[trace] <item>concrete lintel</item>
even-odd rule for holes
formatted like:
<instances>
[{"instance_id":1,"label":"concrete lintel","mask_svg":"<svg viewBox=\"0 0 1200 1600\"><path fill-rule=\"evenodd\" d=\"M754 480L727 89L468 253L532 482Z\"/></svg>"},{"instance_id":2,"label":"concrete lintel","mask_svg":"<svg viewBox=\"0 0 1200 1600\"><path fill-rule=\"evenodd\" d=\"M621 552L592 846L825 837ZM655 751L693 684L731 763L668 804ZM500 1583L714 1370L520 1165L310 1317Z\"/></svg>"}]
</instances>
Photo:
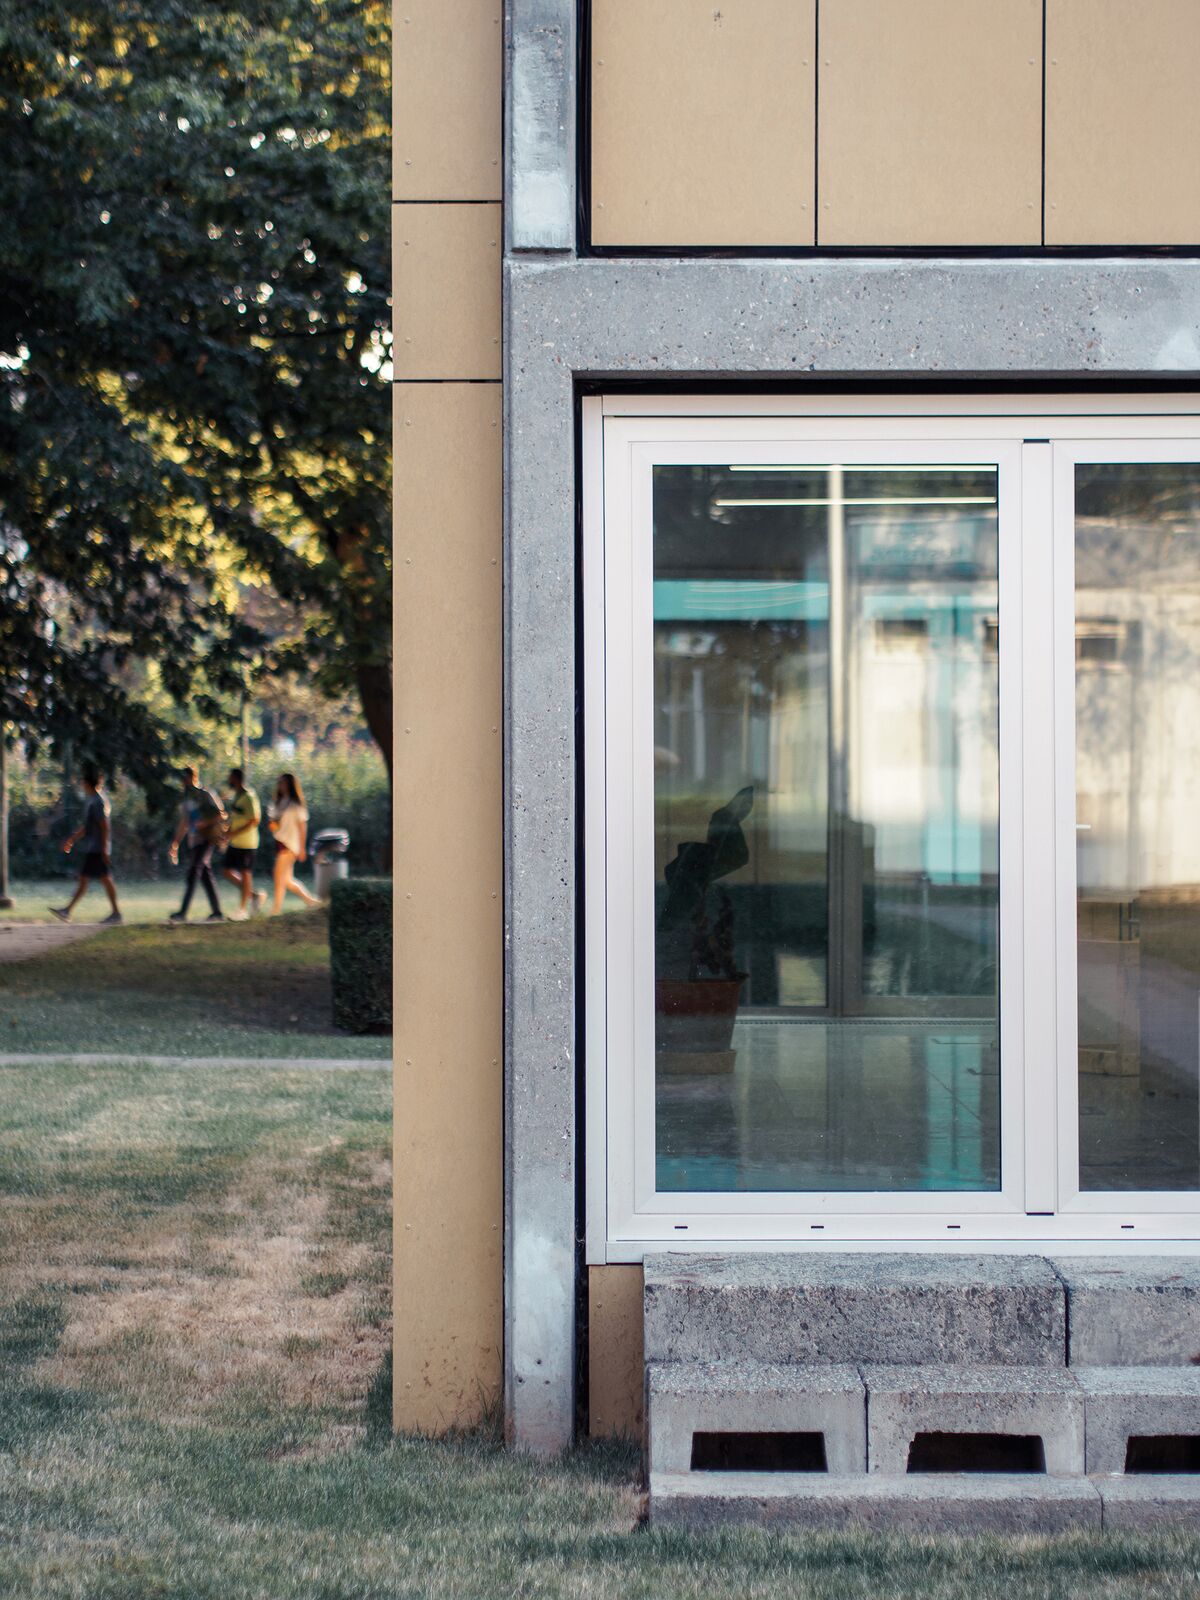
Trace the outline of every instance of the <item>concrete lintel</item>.
<instances>
[{"instance_id":1,"label":"concrete lintel","mask_svg":"<svg viewBox=\"0 0 1200 1600\"><path fill-rule=\"evenodd\" d=\"M509 248L515 251L571 251L575 244L576 105L575 100L576 0L508 0L507 123L508 176L507 181Z\"/></svg>"},{"instance_id":2,"label":"concrete lintel","mask_svg":"<svg viewBox=\"0 0 1200 1600\"><path fill-rule=\"evenodd\" d=\"M1200 372L1200 260L971 259L899 258L772 260L688 259L511 261L509 286L514 318L510 370L515 380L545 385L554 366L593 376L782 377L978 379L1195 378Z\"/></svg>"},{"instance_id":3,"label":"concrete lintel","mask_svg":"<svg viewBox=\"0 0 1200 1600\"><path fill-rule=\"evenodd\" d=\"M1185 260L906 260L548 259L510 256L506 265L506 484L507 1416L513 1442L543 1451L568 1445L574 1420L576 886L575 735L575 421L572 402L575 377L864 379L922 377L931 386L961 378L1040 380L1169 378L1191 387L1200 377L1200 262ZM565 155L575 119L560 108L552 148L549 114L510 140L510 248L569 249L573 234L572 155ZM533 66L516 69L516 52L530 50L547 73L539 93L552 91L548 62L573 58L569 0L510 0L511 114L537 88ZM525 179L557 172L563 180L556 205L540 210Z\"/></svg>"}]
</instances>

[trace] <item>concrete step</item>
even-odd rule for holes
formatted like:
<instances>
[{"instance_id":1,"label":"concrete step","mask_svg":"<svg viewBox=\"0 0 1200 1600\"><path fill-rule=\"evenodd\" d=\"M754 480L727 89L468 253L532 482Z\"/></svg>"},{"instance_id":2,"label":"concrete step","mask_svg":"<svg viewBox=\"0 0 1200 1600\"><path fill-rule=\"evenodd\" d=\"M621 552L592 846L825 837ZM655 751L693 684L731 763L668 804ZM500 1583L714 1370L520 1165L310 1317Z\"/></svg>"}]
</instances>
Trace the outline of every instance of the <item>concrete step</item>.
<instances>
[{"instance_id":1,"label":"concrete step","mask_svg":"<svg viewBox=\"0 0 1200 1600\"><path fill-rule=\"evenodd\" d=\"M1200 1473L1200 1370L1193 1367L1124 1366L1074 1369L1084 1402L1087 1473L1121 1475L1131 1472L1144 1482L1146 1477L1159 1476L1164 1467L1179 1467L1185 1460ZM1200 1496L1200 1474L1193 1479Z\"/></svg>"},{"instance_id":2,"label":"concrete step","mask_svg":"<svg viewBox=\"0 0 1200 1600\"><path fill-rule=\"evenodd\" d=\"M1065 1286L1069 1319L1069 1363L1072 1367L1145 1366L1187 1366L1200 1361L1200 1257L1156 1256L1136 1258L1088 1257L1053 1257L1050 1262Z\"/></svg>"},{"instance_id":3,"label":"concrete step","mask_svg":"<svg viewBox=\"0 0 1200 1600\"><path fill-rule=\"evenodd\" d=\"M926 1533L996 1533L1045 1534L1102 1527L1102 1492L1087 1478L1051 1478L1026 1474L1001 1475L929 1474L899 1478L867 1475L836 1476L815 1474L690 1472L650 1474L649 1519L653 1525L699 1529L735 1525L834 1530L862 1527L875 1531ZM1132 1519L1136 1511L1132 1502L1124 1502L1123 1514ZM1154 1506L1161 1515L1170 1502L1161 1496Z\"/></svg>"},{"instance_id":4,"label":"concrete step","mask_svg":"<svg viewBox=\"0 0 1200 1600\"><path fill-rule=\"evenodd\" d=\"M1030 1256L863 1253L729 1253L714 1255L650 1254L645 1261L644 1324L646 1361L701 1362L752 1360L770 1363L913 1365L922 1363L1064 1367L1067 1359L1066 1294L1062 1280L1046 1259Z\"/></svg>"},{"instance_id":5,"label":"concrete step","mask_svg":"<svg viewBox=\"0 0 1200 1600\"><path fill-rule=\"evenodd\" d=\"M707 1460L721 1460L738 1441L747 1459L776 1441L775 1458L785 1461L788 1449L805 1451L829 1472L837 1474L865 1473L867 1461L866 1405L863 1381L856 1367L784 1365L752 1362L708 1363L655 1363L647 1367L647 1449L650 1474L688 1474L707 1448Z\"/></svg>"},{"instance_id":6,"label":"concrete step","mask_svg":"<svg viewBox=\"0 0 1200 1600\"><path fill-rule=\"evenodd\" d=\"M654 1526L699 1529L742 1525L834 1531L863 1527L875 1532L1052 1534L1080 1529L1139 1532L1172 1529L1194 1532L1200 1517L1200 1477L1167 1475L1132 1478L1051 1478L1024 1474L1002 1475L932 1474L901 1478L746 1473L664 1474L650 1476L649 1519Z\"/></svg>"},{"instance_id":7,"label":"concrete step","mask_svg":"<svg viewBox=\"0 0 1200 1600\"><path fill-rule=\"evenodd\" d=\"M982 1460L1003 1459L1004 1452L1022 1444L1032 1469L1053 1476L1083 1475L1085 1464L1085 1400L1075 1376L1065 1369L1025 1367L930 1365L914 1367L876 1367L863 1369L868 1423L868 1462L870 1473L903 1476L922 1458L953 1457L947 1465L965 1468Z\"/></svg>"}]
</instances>

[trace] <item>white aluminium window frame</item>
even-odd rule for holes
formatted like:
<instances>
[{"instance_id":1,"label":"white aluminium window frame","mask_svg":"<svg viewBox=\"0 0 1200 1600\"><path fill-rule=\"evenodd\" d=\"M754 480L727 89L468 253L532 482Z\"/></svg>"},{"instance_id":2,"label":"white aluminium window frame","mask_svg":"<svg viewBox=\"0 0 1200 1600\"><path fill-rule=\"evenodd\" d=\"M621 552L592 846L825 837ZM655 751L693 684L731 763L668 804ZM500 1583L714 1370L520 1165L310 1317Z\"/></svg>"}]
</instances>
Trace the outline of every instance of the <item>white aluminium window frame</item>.
<instances>
[{"instance_id":1,"label":"white aluminium window frame","mask_svg":"<svg viewBox=\"0 0 1200 1600\"><path fill-rule=\"evenodd\" d=\"M1200 1247L1200 1195L1079 1195L1075 971L1073 461L1200 459L1200 396L1100 396L1095 407L1073 396L935 398L617 397L583 403L584 928L587 1259L592 1263L640 1260L647 1249L763 1248L1139 1249ZM659 1194L654 1188L651 479L657 462L830 462L995 462L1000 471L1000 869L1001 1190L989 1193L783 1194Z\"/></svg>"}]
</instances>

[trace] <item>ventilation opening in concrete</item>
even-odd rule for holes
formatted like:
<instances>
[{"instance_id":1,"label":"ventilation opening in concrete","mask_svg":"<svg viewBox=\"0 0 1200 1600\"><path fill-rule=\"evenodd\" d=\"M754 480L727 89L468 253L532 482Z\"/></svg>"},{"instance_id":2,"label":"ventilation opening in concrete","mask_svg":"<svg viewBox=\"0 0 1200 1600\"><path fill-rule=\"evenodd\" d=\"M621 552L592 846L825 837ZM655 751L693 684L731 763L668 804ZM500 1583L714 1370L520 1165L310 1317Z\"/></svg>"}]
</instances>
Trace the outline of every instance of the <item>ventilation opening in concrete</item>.
<instances>
[{"instance_id":1,"label":"ventilation opening in concrete","mask_svg":"<svg viewBox=\"0 0 1200 1600\"><path fill-rule=\"evenodd\" d=\"M907 1467L908 1473L1044 1473L1046 1469L1043 1441L1040 1436L991 1433L957 1433L928 1432L917 1434L910 1444Z\"/></svg>"},{"instance_id":2,"label":"ventilation opening in concrete","mask_svg":"<svg viewBox=\"0 0 1200 1600\"><path fill-rule=\"evenodd\" d=\"M1125 1467L1126 1474L1177 1473L1200 1473L1200 1435L1164 1435L1160 1436L1133 1436L1128 1439Z\"/></svg>"},{"instance_id":3,"label":"ventilation opening in concrete","mask_svg":"<svg viewBox=\"0 0 1200 1600\"><path fill-rule=\"evenodd\" d=\"M694 1432L692 1438L691 1468L699 1471L790 1472L827 1472L824 1434L820 1432L749 1432Z\"/></svg>"}]
</instances>

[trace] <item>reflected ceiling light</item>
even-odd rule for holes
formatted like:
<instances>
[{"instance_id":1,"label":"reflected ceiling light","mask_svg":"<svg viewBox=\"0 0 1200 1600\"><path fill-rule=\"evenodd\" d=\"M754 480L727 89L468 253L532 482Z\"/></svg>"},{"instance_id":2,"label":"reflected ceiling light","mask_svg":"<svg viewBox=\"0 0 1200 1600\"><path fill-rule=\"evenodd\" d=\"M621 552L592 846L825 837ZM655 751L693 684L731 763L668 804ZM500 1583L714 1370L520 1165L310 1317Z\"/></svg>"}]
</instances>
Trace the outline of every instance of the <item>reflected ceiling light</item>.
<instances>
[{"instance_id":1,"label":"reflected ceiling light","mask_svg":"<svg viewBox=\"0 0 1200 1600\"><path fill-rule=\"evenodd\" d=\"M988 496L930 496L864 497L752 498L723 498L714 500L713 505L718 508L763 507L896 506L931 505L997 505L996 495Z\"/></svg>"},{"instance_id":2,"label":"reflected ceiling light","mask_svg":"<svg viewBox=\"0 0 1200 1600\"><path fill-rule=\"evenodd\" d=\"M732 472L766 473L783 472L826 472L837 470L850 472L901 473L917 474L985 472L995 474L998 470L997 464L982 464L976 463L923 465L913 464L825 463L819 464L732 464L727 469Z\"/></svg>"}]
</instances>

